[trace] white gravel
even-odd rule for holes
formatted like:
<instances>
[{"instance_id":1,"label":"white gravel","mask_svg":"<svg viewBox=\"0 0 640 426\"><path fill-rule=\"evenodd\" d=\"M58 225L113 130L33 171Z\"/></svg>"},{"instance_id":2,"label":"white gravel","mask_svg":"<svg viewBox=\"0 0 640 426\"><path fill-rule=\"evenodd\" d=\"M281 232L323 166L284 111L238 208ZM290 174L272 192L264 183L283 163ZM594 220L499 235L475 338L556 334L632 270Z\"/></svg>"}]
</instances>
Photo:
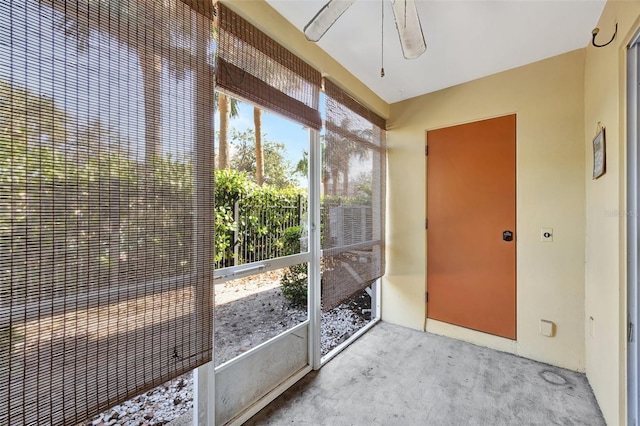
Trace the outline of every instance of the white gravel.
<instances>
[{"instance_id":1,"label":"white gravel","mask_svg":"<svg viewBox=\"0 0 640 426\"><path fill-rule=\"evenodd\" d=\"M182 376L134 398L99 415L87 424L94 426L112 426L117 425L136 426L153 425L160 426L166 424L189 411L193 405L193 384L192 373L188 372Z\"/></svg>"},{"instance_id":2,"label":"white gravel","mask_svg":"<svg viewBox=\"0 0 640 426\"><path fill-rule=\"evenodd\" d=\"M322 312L321 327L321 354L324 356L369 322L361 316L355 314L351 308L345 303L327 312Z\"/></svg>"},{"instance_id":3,"label":"white gravel","mask_svg":"<svg viewBox=\"0 0 640 426\"><path fill-rule=\"evenodd\" d=\"M162 426L188 412L193 406L193 374L189 372L154 389L136 397L99 415L85 424L93 426L113 426L117 425L128 426ZM367 324L368 320L354 313L353 308L347 302L330 311L322 313L321 328L321 354L325 355L344 341L355 332Z\"/></svg>"}]
</instances>

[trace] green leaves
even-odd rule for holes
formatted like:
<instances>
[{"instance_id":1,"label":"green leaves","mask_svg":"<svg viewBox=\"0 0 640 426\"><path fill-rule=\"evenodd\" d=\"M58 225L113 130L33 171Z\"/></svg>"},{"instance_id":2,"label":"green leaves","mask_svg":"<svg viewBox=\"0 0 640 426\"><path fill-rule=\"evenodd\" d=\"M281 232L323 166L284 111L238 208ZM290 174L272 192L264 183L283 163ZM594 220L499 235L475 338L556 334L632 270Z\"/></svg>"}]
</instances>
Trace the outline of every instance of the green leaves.
<instances>
[{"instance_id":1,"label":"green leaves","mask_svg":"<svg viewBox=\"0 0 640 426\"><path fill-rule=\"evenodd\" d=\"M66 142L67 135L66 126L69 118L62 110L56 107L53 99L35 94L6 81L0 80L0 137L27 143L45 144L49 146L59 145Z\"/></svg>"},{"instance_id":2,"label":"green leaves","mask_svg":"<svg viewBox=\"0 0 640 426\"><path fill-rule=\"evenodd\" d=\"M281 279L282 294L293 306L306 307L307 301L308 273L308 268L306 263L304 264L294 265L290 267L286 268Z\"/></svg>"},{"instance_id":3,"label":"green leaves","mask_svg":"<svg viewBox=\"0 0 640 426\"><path fill-rule=\"evenodd\" d=\"M292 177L297 172L290 162L286 158L286 148L284 144L279 142L266 140L266 135L263 135L263 139L264 183L282 189L296 186L298 181ZM248 129L242 132L234 128L231 131L231 142L234 147L234 153L231 159L231 168L240 171L245 172L251 180L256 181L256 162L255 133L253 129Z\"/></svg>"},{"instance_id":4,"label":"green leaves","mask_svg":"<svg viewBox=\"0 0 640 426\"><path fill-rule=\"evenodd\" d=\"M301 189L290 187L282 189L269 185L259 186L251 180L247 173L236 170L215 170L215 210L216 216L215 239L215 253L216 269L256 261L270 259L290 254L285 246L286 230L293 226L299 226L303 215L306 210L306 197Z\"/></svg>"}]
</instances>

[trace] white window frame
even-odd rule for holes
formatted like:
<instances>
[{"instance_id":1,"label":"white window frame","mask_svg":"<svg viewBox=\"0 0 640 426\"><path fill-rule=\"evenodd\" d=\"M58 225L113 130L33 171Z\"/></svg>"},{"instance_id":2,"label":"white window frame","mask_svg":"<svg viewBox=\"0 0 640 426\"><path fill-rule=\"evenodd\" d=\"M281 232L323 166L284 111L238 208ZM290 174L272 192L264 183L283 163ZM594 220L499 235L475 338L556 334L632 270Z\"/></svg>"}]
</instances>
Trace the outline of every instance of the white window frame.
<instances>
[{"instance_id":1,"label":"white window frame","mask_svg":"<svg viewBox=\"0 0 640 426\"><path fill-rule=\"evenodd\" d=\"M638 339L637 327L640 323L639 298L639 282L640 272L638 256L640 255L640 218L638 213L640 206L640 149L639 145L640 127L638 116L640 109L640 35L639 32L628 45L627 58L627 198L626 202L627 244L627 328L626 336L627 340L627 421L628 425L637 425L640 414L639 401L640 343Z\"/></svg>"}]
</instances>

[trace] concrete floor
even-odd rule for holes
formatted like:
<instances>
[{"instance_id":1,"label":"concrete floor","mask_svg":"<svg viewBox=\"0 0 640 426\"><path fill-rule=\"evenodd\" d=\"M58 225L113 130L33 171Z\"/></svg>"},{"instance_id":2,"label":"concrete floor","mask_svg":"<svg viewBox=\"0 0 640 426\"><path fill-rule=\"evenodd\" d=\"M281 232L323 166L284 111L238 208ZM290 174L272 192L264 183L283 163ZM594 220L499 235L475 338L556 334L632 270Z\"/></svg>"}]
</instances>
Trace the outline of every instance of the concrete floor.
<instances>
[{"instance_id":1,"label":"concrete floor","mask_svg":"<svg viewBox=\"0 0 640 426\"><path fill-rule=\"evenodd\" d=\"M605 423L585 375L463 342L384 323L380 323L317 372L312 372L246 423L248 425L367 425L448 425L604 425Z\"/></svg>"}]
</instances>

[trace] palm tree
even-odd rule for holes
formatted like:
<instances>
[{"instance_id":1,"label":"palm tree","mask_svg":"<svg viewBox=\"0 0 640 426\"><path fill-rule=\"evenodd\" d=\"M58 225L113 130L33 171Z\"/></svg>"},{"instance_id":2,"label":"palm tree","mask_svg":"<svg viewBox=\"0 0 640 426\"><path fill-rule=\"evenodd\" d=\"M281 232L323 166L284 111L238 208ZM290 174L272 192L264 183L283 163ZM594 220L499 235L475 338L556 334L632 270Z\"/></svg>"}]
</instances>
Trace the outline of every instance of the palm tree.
<instances>
[{"instance_id":1,"label":"palm tree","mask_svg":"<svg viewBox=\"0 0 640 426\"><path fill-rule=\"evenodd\" d=\"M220 92L215 92L216 102L217 106L218 104L220 129L219 133L218 142L219 147L218 152L218 169L230 169L230 163L229 124L230 118L234 118L239 116L239 101Z\"/></svg>"},{"instance_id":2,"label":"palm tree","mask_svg":"<svg viewBox=\"0 0 640 426\"><path fill-rule=\"evenodd\" d=\"M218 106L220 117L219 145L218 152L218 169L222 170L230 168L229 141L228 142L229 124L230 113L229 110L229 100L225 94L218 93Z\"/></svg>"},{"instance_id":3,"label":"palm tree","mask_svg":"<svg viewBox=\"0 0 640 426\"><path fill-rule=\"evenodd\" d=\"M367 158L369 153L365 145L359 142L359 140L368 140L365 130L351 128L351 125L348 119L344 119L339 127L340 131L328 131L333 135L327 138L327 142L323 153L324 163L323 175L331 180L331 195L338 195L338 183L341 175L342 177L342 196L348 196L350 163L352 158L356 157L362 160Z\"/></svg>"},{"instance_id":4,"label":"palm tree","mask_svg":"<svg viewBox=\"0 0 640 426\"><path fill-rule=\"evenodd\" d=\"M161 83L162 57L157 53L143 45L138 51L141 69L143 84L143 91L145 110L144 116L145 120L145 156L147 163L153 158L159 158L162 156L161 137L161 110L160 95Z\"/></svg>"},{"instance_id":5,"label":"palm tree","mask_svg":"<svg viewBox=\"0 0 640 426\"><path fill-rule=\"evenodd\" d=\"M261 111L258 107L254 106L255 147L256 161L256 181L259 186L262 186L264 181L264 157L262 143L261 116L262 118Z\"/></svg>"},{"instance_id":6,"label":"palm tree","mask_svg":"<svg viewBox=\"0 0 640 426\"><path fill-rule=\"evenodd\" d=\"M180 37L180 33L189 34L193 30L180 20L172 19L174 5L170 2L157 2L153 0L124 1L118 0L79 0L76 8L65 8L65 3L53 0L40 0L46 5L62 13L65 18L56 26L66 34L75 38L79 52L88 51L91 30L105 31L104 22L99 21L99 16L112 16L136 27L139 34L148 34L155 38L154 43L138 43L130 39L126 31L120 32L116 30L110 33L122 43L135 48L138 57L143 84L145 131L145 158L147 162L162 155L161 124L161 77L163 60L188 57L191 53L189 49L176 46L175 39ZM179 60L171 63L169 67L178 78L184 74L186 64ZM85 12L81 12L89 9L89 25L82 24L86 20Z\"/></svg>"},{"instance_id":7,"label":"palm tree","mask_svg":"<svg viewBox=\"0 0 640 426\"><path fill-rule=\"evenodd\" d=\"M76 7L67 7L66 3L55 0L39 0L46 6L59 12L61 16L56 23L57 29L75 40L78 52L88 52L93 34L108 34L137 55L142 80L144 111L144 137L146 173L152 178L154 159L162 158L162 80L163 62L175 78L180 79L190 70L194 73L196 89L195 112L197 135L213 138L212 129L213 105L207 98L213 90L210 77L213 70L208 67L189 68L194 54L202 61L208 59L209 39L213 34L213 27L208 19L182 19L181 5L177 2L161 2L154 0L77 0ZM110 251L114 265L118 265L119 229L119 218L110 221ZM106 16L120 25L105 25ZM196 158L196 170L203 169ZM139 36L149 40L140 41ZM199 139L196 144L202 146Z\"/></svg>"}]
</instances>

